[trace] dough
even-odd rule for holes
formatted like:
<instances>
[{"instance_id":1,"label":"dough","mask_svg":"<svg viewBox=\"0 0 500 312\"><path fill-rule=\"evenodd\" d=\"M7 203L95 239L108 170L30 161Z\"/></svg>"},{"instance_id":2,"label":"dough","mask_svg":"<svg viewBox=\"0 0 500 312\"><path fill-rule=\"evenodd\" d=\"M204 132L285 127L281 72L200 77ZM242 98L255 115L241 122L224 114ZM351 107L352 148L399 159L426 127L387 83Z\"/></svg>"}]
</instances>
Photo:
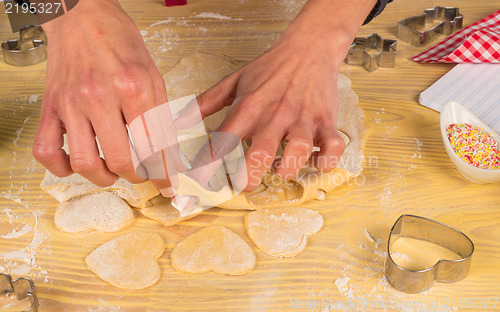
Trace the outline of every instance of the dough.
<instances>
[{"instance_id":1,"label":"dough","mask_svg":"<svg viewBox=\"0 0 500 312\"><path fill-rule=\"evenodd\" d=\"M134 215L132 210L128 204L116 194L109 192L98 192L72 198L67 201L60 204L57 208L54 219L56 227L61 231L75 234L86 233L94 231L107 232L114 232L119 231L129 226L134 220Z\"/></svg>"},{"instance_id":2,"label":"dough","mask_svg":"<svg viewBox=\"0 0 500 312\"><path fill-rule=\"evenodd\" d=\"M112 185L108 187L99 187L90 182L82 176L76 173L66 177L60 178L54 175L47 170L41 184L41 188L62 203L74 197L101 191L112 191L126 201L130 206L140 208L144 207L149 199L160 193L151 181L147 181L139 184L133 184L124 179L120 178ZM62 149L68 153L68 145L67 136L65 133L64 138L64 143ZM101 157L104 157L99 142L96 142Z\"/></svg>"},{"instance_id":3,"label":"dough","mask_svg":"<svg viewBox=\"0 0 500 312\"><path fill-rule=\"evenodd\" d=\"M199 210L195 213L185 216L181 216L179 211L173 207L170 203L170 198L163 197L161 194L156 196L150 200L145 208L140 209L140 212L147 217L157 221L161 223L166 226L170 226L174 225L183 220L192 218L202 212Z\"/></svg>"},{"instance_id":4,"label":"dough","mask_svg":"<svg viewBox=\"0 0 500 312\"><path fill-rule=\"evenodd\" d=\"M213 225L204 228L186 238L177 245L171 253L172 265L178 271L189 273L199 273L214 272L222 274L235 275L239 275L244 274L250 271L255 267L256 259L255 255L250 246L238 235L225 227L218 225Z\"/></svg>"},{"instance_id":5,"label":"dough","mask_svg":"<svg viewBox=\"0 0 500 312\"><path fill-rule=\"evenodd\" d=\"M307 241L307 237L317 233L321 228L323 224L323 217L318 213L308 209L297 207L280 207L278 208L262 209L258 211L252 212L246 216L245 221L249 236L259 249L270 255L280 257L292 257L300 253L305 248Z\"/></svg>"},{"instance_id":6,"label":"dough","mask_svg":"<svg viewBox=\"0 0 500 312\"><path fill-rule=\"evenodd\" d=\"M322 173L315 169L306 167L302 169L298 177L288 182L279 180L275 175L269 172L258 189L250 193L240 193L227 202L218 205L218 208L256 210L266 208L285 206L297 206L308 200L324 198L324 192L328 192L352 178L358 176L362 170L364 137L363 116L362 110L358 106L358 98L350 87L351 81L345 76L341 74L338 79L339 97L338 120L338 129L347 135L347 143L345 151L337 168L328 173ZM163 76L166 83L168 97L172 100L177 98L194 94L198 95L227 75L241 66L226 56L197 53L182 59L175 67ZM215 131L223 120L228 108L227 107L217 113L207 117L204 121L207 131ZM196 190L203 192L207 198L214 198L218 197L218 192L210 192L199 186ZM190 194L196 193L191 190Z\"/></svg>"},{"instance_id":7,"label":"dough","mask_svg":"<svg viewBox=\"0 0 500 312\"><path fill-rule=\"evenodd\" d=\"M131 206L140 208L144 207L149 199L160 193L150 180L140 184L133 184L124 179L120 178L112 185L108 187L99 187L90 182L82 176L75 173L67 177L60 178L55 176L47 170L44 178L41 183L41 188L55 198L60 202L64 202L74 197L97 192L107 191L111 191L121 197Z\"/></svg>"},{"instance_id":8,"label":"dough","mask_svg":"<svg viewBox=\"0 0 500 312\"><path fill-rule=\"evenodd\" d=\"M166 84L167 95L169 100L173 100L182 97L192 95L199 95L214 85L224 77L230 74L241 67L243 63L237 62L226 56L210 54L196 53L182 59L169 71L162 76ZM206 117L204 121L207 131L215 131L225 116L229 107L227 107L212 115Z\"/></svg>"},{"instance_id":9,"label":"dough","mask_svg":"<svg viewBox=\"0 0 500 312\"><path fill-rule=\"evenodd\" d=\"M160 276L160 267L157 261L164 252L164 243L162 238L158 234L150 233L130 233L114 239L100 246L87 256L85 260L89 269L102 279L114 286L125 289L142 289L151 286L157 282Z\"/></svg>"}]
</instances>

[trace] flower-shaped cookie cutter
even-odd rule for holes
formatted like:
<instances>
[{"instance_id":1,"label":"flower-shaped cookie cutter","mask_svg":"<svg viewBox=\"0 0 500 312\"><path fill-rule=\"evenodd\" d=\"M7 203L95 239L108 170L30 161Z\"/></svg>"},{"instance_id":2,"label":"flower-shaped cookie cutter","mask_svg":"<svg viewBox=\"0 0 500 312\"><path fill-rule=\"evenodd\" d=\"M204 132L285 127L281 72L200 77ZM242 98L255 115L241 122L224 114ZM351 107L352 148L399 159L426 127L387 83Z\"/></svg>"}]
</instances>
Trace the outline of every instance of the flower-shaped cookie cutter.
<instances>
[{"instance_id":1,"label":"flower-shaped cookie cutter","mask_svg":"<svg viewBox=\"0 0 500 312\"><path fill-rule=\"evenodd\" d=\"M381 67L395 67L395 61L397 41L395 40L384 39L376 33L374 33L367 37L356 37L351 45L348 53L344 61L350 65L362 65L367 71L371 72ZM376 54L369 54L370 50L376 50Z\"/></svg>"},{"instance_id":2,"label":"flower-shaped cookie cutter","mask_svg":"<svg viewBox=\"0 0 500 312\"><path fill-rule=\"evenodd\" d=\"M32 305L26 309L20 312L37 312L39 304L36 293L34 282L30 279L23 277L13 280L11 275L4 273L0 273L0 294L9 293L15 293L17 300L22 300L28 297Z\"/></svg>"},{"instance_id":3,"label":"flower-shaped cookie cutter","mask_svg":"<svg viewBox=\"0 0 500 312\"><path fill-rule=\"evenodd\" d=\"M459 281L465 278L468 274L474 249L474 244L465 234L460 231L445 224L419 216L405 214L399 217L393 226L389 235L387 252L388 256L386 263L386 276L390 283L398 290L408 293L418 293L426 290L432 287L435 282L445 282L450 283ZM412 238L429 242L443 247L452 251L462 258L455 260L441 259L431 267L420 270L412 270L406 269L398 265L391 256L391 247L399 237L403 237Z\"/></svg>"},{"instance_id":4,"label":"flower-shaped cookie cutter","mask_svg":"<svg viewBox=\"0 0 500 312\"><path fill-rule=\"evenodd\" d=\"M424 14L419 15L400 20L398 23L398 38L415 46L422 46L436 39L440 35L449 35L462 28L463 20L463 15L460 13L458 8L452 7L446 7L436 6L436 8L424 10ZM434 26L426 30L421 30L430 24L435 24Z\"/></svg>"}]
</instances>

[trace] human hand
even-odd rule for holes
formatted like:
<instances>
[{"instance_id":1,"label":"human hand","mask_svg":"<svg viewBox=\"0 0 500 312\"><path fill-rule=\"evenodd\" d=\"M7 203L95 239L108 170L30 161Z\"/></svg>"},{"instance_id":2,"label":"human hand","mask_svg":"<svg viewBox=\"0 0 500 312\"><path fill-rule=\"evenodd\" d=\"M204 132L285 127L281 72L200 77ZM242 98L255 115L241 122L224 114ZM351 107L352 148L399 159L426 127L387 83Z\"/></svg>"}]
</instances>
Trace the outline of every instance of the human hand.
<instances>
[{"instance_id":1,"label":"human hand","mask_svg":"<svg viewBox=\"0 0 500 312\"><path fill-rule=\"evenodd\" d=\"M106 186L113 184L119 176L133 183L143 182L145 179L137 175L133 164L126 125L146 111L168 101L164 83L147 49L137 28L116 0L106 1L88 0L82 1L73 9L64 15L43 25L49 41L46 77L46 88L42 103L40 123L34 142L33 151L34 157L50 171L57 176L67 176L75 171L97 185ZM169 180L155 181L165 195L172 195ZM64 132L68 137L69 156L62 149ZM105 159L100 158L96 140L97 136ZM172 124L172 117L167 113L163 122Z\"/></svg>"},{"instance_id":2,"label":"human hand","mask_svg":"<svg viewBox=\"0 0 500 312\"><path fill-rule=\"evenodd\" d=\"M276 174L286 180L295 177L307 161L322 171L329 171L336 166L344 150L344 142L336 131L336 124L338 97L337 82L339 69L357 31L375 3L375 0L352 0L348 6L341 1L329 0L309 0L307 4L273 47L250 63L227 77L201 95L198 100L202 115L207 116L229 105L232 105L218 131L235 133L242 139L252 138L252 143L246 155L248 182L246 190L250 191L256 188L267 170L272 166ZM275 162L276 152L281 141L288 141L281 158ZM312 152L313 146L321 147L319 152Z\"/></svg>"}]
</instances>

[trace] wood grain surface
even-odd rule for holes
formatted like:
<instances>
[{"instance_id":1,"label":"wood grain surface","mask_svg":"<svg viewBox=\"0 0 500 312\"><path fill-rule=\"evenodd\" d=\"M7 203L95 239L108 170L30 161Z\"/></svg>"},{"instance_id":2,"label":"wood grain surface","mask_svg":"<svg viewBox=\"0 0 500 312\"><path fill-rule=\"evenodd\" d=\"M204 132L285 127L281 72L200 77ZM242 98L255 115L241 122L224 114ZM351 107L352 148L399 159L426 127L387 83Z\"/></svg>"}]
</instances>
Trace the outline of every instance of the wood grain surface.
<instances>
[{"instance_id":1,"label":"wood grain surface","mask_svg":"<svg viewBox=\"0 0 500 312\"><path fill-rule=\"evenodd\" d=\"M361 176L329 193L325 201L313 201L302 205L322 213L325 220L324 228L310 239L304 252L295 258L279 259L264 254L251 243L244 229L244 212L212 209L193 219L171 227L165 227L139 214L131 227L121 233L70 235L59 232L52 223L57 201L41 191L39 185L45 170L31 157L31 145L37 127L44 86L45 63L22 68L7 65L0 60L0 271L34 279L41 305L39 311L270 311L274 310L293 311L500 311L500 302L493 306L500 293L500 184L476 185L463 178L446 155L439 132L439 114L417 104L419 93L452 68L452 64L416 64L406 58L423 50L399 41L395 68L383 68L370 73L360 67L343 65L342 72L349 76L365 113L365 123L369 131L365 150L366 164ZM195 52L221 53L238 60L249 61L267 49L291 20L302 3L298 0L188 0L188 6L164 8L159 0L121 0L123 6L137 24L161 72L165 72L181 58ZM461 282L450 284L440 283L422 294L410 295L395 291L384 278L387 239L391 225L404 212L431 218L460 229L474 241L476 248L469 276ZM153 231L165 239L166 251L159 261L162 271L160 281L152 287L137 291L120 290L104 282L86 268L84 258L96 247L122 234L136 231ZM169 255L175 244L191 233L209 224L221 224L240 234L256 250L257 262L255 270L243 276L225 276L212 273L197 275L178 273L171 268ZM376 32L385 38L396 39L397 21L437 5L458 6L464 15L464 26L498 10L498 0L471 0L395 0L380 17L359 31L360 36ZM0 41L12 38L6 15L0 8ZM217 13L232 19L204 18L202 12ZM429 307L428 302L441 304L439 310Z\"/></svg>"}]
</instances>

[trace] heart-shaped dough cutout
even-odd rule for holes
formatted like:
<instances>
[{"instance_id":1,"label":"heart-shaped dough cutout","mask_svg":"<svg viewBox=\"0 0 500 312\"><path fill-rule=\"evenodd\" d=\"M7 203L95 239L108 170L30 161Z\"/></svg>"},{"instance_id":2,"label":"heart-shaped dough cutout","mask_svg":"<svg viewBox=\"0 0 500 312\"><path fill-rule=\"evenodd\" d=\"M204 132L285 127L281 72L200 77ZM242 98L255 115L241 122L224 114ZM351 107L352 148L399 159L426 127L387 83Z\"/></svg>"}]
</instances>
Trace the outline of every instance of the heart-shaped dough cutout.
<instances>
[{"instance_id":1,"label":"heart-shaped dough cutout","mask_svg":"<svg viewBox=\"0 0 500 312\"><path fill-rule=\"evenodd\" d=\"M264 252L270 255L280 257L292 257L304 250L307 242L307 237L317 233L321 228L323 224L323 217L318 213L308 209L297 207L280 207L278 208L271 208L259 210L248 214L245 220L248 233L253 242Z\"/></svg>"},{"instance_id":2,"label":"heart-shaped dough cutout","mask_svg":"<svg viewBox=\"0 0 500 312\"><path fill-rule=\"evenodd\" d=\"M164 242L160 235L153 233L130 233L114 239L100 246L87 256L85 260L89 269L102 279L114 286L125 289L142 289L151 286L157 282L160 276L160 267L157 261L164 251Z\"/></svg>"},{"instance_id":3,"label":"heart-shaped dough cutout","mask_svg":"<svg viewBox=\"0 0 500 312\"><path fill-rule=\"evenodd\" d=\"M213 225L202 229L186 238L177 245L171 253L172 265L176 270L187 273L198 273L215 272L220 274L237 275L245 274L250 271L255 267L256 259L255 255L251 247L238 235L232 231L220 225Z\"/></svg>"},{"instance_id":4,"label":"heart-shaped dough cutout","mask_svg":"<svg viewBox=\"0 0 500 312\"><path fill-rule=\"evenodd\" d=\"M109 192L98 192L72 198L58 206L55 214L54 221L57 228L64 232L76 234L92 232L92 231L109 232L114 232L119 231L129 226L134 220L134 215L132 210L128 204L116 194Z\"/></svg>"}]
</instances>

